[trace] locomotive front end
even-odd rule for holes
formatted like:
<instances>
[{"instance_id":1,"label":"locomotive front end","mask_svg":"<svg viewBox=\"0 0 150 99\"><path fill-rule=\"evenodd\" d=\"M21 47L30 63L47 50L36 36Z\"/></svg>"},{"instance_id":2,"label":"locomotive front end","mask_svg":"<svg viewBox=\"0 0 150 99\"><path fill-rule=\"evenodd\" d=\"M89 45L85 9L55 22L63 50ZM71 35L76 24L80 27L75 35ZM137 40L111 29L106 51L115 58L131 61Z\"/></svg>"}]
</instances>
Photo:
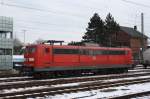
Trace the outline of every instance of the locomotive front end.
<instances>
[{"instance_id":1,"label":"locomotive front end","mask_svg":"<svg viewBox=\"0 0 150 99\"><path fill-rule=\"evenodd\" d=\"M37 53L36 55L37 49L38 48L34 45L28 45L30 46L26 46L25 51L24 58L25 58L23 71L28 74L29 74L33 73L34 69L34 68L36 65L36 57Z\"/></svg>"}]
</instances>

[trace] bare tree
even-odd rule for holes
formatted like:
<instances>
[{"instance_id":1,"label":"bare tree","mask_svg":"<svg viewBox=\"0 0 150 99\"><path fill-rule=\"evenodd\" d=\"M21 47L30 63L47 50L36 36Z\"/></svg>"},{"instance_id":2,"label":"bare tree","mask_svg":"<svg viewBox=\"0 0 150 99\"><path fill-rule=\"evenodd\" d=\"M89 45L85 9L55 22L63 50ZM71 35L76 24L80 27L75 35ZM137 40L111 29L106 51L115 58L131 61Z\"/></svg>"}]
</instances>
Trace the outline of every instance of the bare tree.
<instances>
[{"instance_id":1,"label":"bare tree","mask_svg":"<svg viewBox=\"0 0 150 99\"><path fill-rule=\"evenodd\" d=\"M16 38L13 40L14 50L13 51L14 55L18 55L23 54L23 50L22 52L23 49L22 49L24 45L18 38Z\"/></svg>"},{"instance_id":2,"label":"bare tree","mask_svg":"<svg viewBox=\"0 0 150 99\"><path fill-rule=\"evenodd\" d=\"M33 43L37 44L40 44L44 42L44 40L40 38L38 39Z\"/></svg>"}]
</instances>

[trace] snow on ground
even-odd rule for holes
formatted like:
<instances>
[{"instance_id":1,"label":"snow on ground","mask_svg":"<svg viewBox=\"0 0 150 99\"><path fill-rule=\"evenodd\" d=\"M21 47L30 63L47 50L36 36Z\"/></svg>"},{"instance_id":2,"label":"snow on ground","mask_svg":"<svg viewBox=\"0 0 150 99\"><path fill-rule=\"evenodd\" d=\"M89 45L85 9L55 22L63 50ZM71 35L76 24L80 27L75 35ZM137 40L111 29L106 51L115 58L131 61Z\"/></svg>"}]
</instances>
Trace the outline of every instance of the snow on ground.
<instances>
[{"instance_id":1,"label":"snow on ground","mask_svg":"<svg viewBox=\"0 0 150 99\"><path fill-rule=\"evenodd\" d=\"M52 85L52 87L62 87L73 86L77 86L83 82L78 82L80 83L72 83L64 84Z\"/></svg>"},{"instance_id":2,"label":"snow on ground","mask_svg":"<svg viewBox=\"0 0 150 99\"><path fill-rule=\"evenodd\" d=\"M1 90L0 93L7 93L16 92L29 90L40 89L46 88L50 86L36 86L34 87L30 87L24 88L12 89L7 90L5 89L6 90Z\"/></svg>"},{"instance_id":3,"label":"snow on ground","mask_svg":"<svg viewBox=\"0 0 150 99\"><path fill-rule=\"evenodd\" d=\"M73 83L64 84L52 85L52 87L60 87L73 86L77 86L81 84L91 83L96 82L101 82L99 81L104 82L112 82L124 80L128 80L141 79L145 79L143 78L147 79L145 78L150 78L150 76L142 76L138 77L131 77L127 78L129 77L125 78L119 78L107 80L108 79L104 80L90 81L83 82Z\"/></svg>"},{"instance_id":4,"label":"snow on ground","mask_svg":"<svg viewBox=\"0 0 150 99\"><path fill-rule=\"evenodd\" d=\"M6 80L11 79L9 80L17 79L21 79L32 78L30 77L27 76L23 77L10 77L4 78L0 78L0 80Z\"/></svg>"},{"instance_id":5,"label":"snow on ground","mask_svg":"<svg viewBox=\"0 0 150 99\"><path fill-rule=\"evenodd\" d=\"M118 96L126 95L129 94L133 93L137 93L145 91L150 91L150 83L144 83L142 84L127 85L125 86L113 87L102 89L89 91L81 92L76 93L64 94L53 96L45 96L44 99L73 99L71 98L78 99L94 99L98 98L107 99L111 97ZM143 99L142 97L141 99ZM145 99L147 99L146 97Z\"/></svg>"},{"instance_id":6,"label":"snow on ground","mask_svg":"<svg viewBox=\"0 0 150 99\"><path fill-rule=\"evenodd\" d=\"M111 82L115 81L126 80L130 80L139 79L150 78L150 76L142 76L138 77L134 77L122 78L113 79L107 80L105 81L111 81Z\"/></svg>"},{"instance_id":7,"label":"snow on ground","mask_svg":"<svg viewBox=\"0 0 150 99\"><path fill-rule=\"evenodd\" d=\"M13 82L15 81L11 82L1 82L0 85L5 85L14 84L23 83L21 84L26 83L32 82L45 81L53 81L58 79L43 79L41 80L31 80L21 81L17 81Z\"/></svg>"},{"instance_id":8,"label":"snow on ground","mask_svg":"<svg viewBox=\"0 0 150 99\"><path fill-rule=\"evenodd\" d=\"M128 70L128 72L135 72L138 71L136 72L145 71L149 71L149 69L130 69L132 70Z\"/></svg>"},{"instance_id":9,"label":"snow on ground","mask_svg":"<svg viewBox=\"0 0 150 99\"><path fill-rule=\"evenodd\" d=\"M130 98L133 99L150 99L150 95L146 95L148 96L137 97L135 98Z\"/></svg>"}]
</instances>

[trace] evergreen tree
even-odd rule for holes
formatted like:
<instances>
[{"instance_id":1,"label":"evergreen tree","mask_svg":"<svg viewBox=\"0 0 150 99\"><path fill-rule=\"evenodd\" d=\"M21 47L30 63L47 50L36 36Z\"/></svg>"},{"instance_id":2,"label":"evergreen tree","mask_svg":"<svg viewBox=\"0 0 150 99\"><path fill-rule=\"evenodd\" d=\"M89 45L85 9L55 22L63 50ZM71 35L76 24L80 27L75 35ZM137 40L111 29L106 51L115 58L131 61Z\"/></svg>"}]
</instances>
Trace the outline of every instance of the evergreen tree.
<instances>
[{"instance_id":1,"label":"evergreen tree","mask_svg":"<svg viewBox=\"0 0 150 99\"><path fill-rule=\"evenodd\" d=\"M113 46L117 46L116 40L116 36L119 30L120 30L120 26L119 25L114 19L110 13L106 16L105 23L105 31L106 29L105 33L107 36L107 46L111 46L109 47Z\"/></svg>"},{"instance_id":2,"label":"evergreen tree","mask_svg":"<svg viewBox=\"0 0 150 99\"><path fill-rule=\"evenodd\" d=\"M105 41L105 35L104 31L105 27L104 29L104 23L102 19L101 19L97 13L95 13L92 18L91 17L89 24L88 22L88 27L86 28L86 32L84 36L81 38L83 38L83 42L92 42L97 43L103 45Z\"/></svg>"}]
</instances>

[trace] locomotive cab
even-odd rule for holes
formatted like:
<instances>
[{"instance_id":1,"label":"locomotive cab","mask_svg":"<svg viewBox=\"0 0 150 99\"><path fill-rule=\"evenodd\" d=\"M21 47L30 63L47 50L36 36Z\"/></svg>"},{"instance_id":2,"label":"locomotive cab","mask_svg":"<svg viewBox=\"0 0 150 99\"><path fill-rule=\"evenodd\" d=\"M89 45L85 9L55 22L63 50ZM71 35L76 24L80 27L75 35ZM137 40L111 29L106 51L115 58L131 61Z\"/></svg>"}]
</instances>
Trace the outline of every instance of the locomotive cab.
<instances>
[{"instance_id":1,"label":"locomotive cab","mask_svg":"<svg viewBox=\"0 0 150 99\"><path fill-rule=\"evenodd\" d=\"M52 54L51 56L52 52L52 46L49 46L42 44L38 45L30 45L26 47L24 56L25 60L24 64L25 68L25 70L26 68L28 72L29 71L33 72L34 70L42 68L43 66L46 67L50 66L50 65L52 62Z\"/></svg>"},{"instance_id":2,"label":"locomotive cab","mask_svg":"<svg viewBox=\"0 0 150 99\"><path fill-rule=\"evenodd\" d=\"M31 45L29 47L28 45L25 49L24 59L25 57L24 65L24 69L23 67L24 71L28 71L26 72L31 71L32 72L34 67L36 63L36 58L37 50L37 46L33 45L35 46Z\"/></svg>"}]
</instances>

